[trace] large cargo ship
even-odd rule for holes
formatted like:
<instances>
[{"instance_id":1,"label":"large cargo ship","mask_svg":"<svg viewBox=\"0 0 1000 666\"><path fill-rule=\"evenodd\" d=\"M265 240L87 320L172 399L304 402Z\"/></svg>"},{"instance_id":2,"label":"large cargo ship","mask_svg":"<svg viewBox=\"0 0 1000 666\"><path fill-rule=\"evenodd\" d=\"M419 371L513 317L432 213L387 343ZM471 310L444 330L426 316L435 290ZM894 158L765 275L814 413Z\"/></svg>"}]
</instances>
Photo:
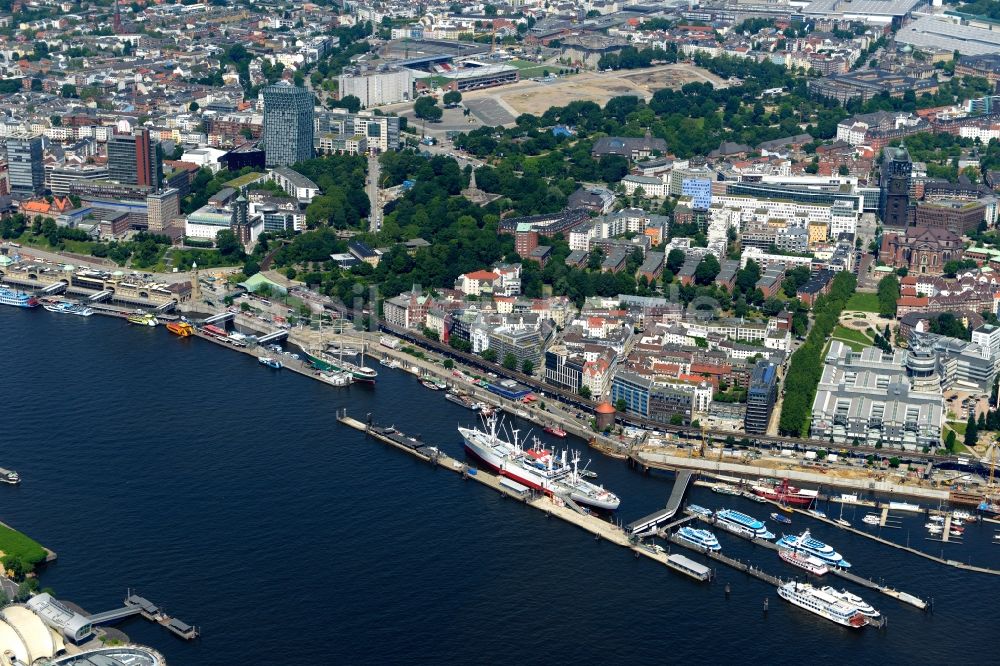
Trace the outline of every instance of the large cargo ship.
<instances>
[{"instance_id":1,"label":"large cargo ship","mask_svg":"<svg viewBox=\"0 0 1000 666\"><path fill-rule=\"evenodd\" d=\"M818 495L818 491L814 490L806 490L795 487L788 484L787 480L782 480L777 486L765 485L755 485L752 489L754 494L765 499L783 504L799 506L809 506L815 501Z\"/></svg>"},{"instance_id":2,"label":"large cargo ship","mask_svg":"<svg viewBox=\"0 0 1000 666\"><path fill-rule=\"evenodd\" d=\"M815 588L811 585L802 583L790 582L778 587L779 596L797 606L843 626L856 629L864 627L869 623L869 619L859 610L857 606L842 599Z\"/></svg>"},{"instance_id":3,"label":"large cargo ship","mask_svg":"<svg viewBox=\"0 0 1000 666\"><path fill-rule=\"evenodd\" d=\"M518 442L518 430L512 430L513 441L509 442L500 437L498 430L498 415L494 413L484 419L488 431L471 428L459 428L466 450L501 475L528 487L549 495L568 497L577 503L594 508L611 511L616 510L620 504L620 500L614 493L584 479L578 468L579 453L574 451L571 463L567 461L567 451L558 456L548 449L536 438L532 447L525 451Z\"/></svg>"},{"instance_id":4,"label":"large cargo ship","mask_svg":"<svg viewBox=\"0 0 1000 666\"><path fill-rule=\"evenodd\" d=\"M37 307L40 303L37 299L24 292L8 288L0 285L0 304L29 308Z\"/></svg>"}]
</instances>

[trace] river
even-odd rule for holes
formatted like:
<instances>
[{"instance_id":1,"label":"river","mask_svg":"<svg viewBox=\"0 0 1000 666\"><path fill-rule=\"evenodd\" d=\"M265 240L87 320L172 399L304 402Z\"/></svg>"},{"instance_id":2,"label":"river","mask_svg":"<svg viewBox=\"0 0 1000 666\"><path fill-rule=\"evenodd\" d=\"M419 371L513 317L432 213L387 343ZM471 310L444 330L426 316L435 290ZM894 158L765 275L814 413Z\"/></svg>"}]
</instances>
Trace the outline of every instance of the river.
<instances>
[{"instance_id":1,"label":"river","mask_svg":"<svg viewBox=\"0 0 1000 666\"><path fill-rule=\"evenodd\" d=\"M798 515L792 528L810 527L854 564L855 571L934 602L934 613L925 613L869 590L853 589L889 617L888 630L852 632L786 604L765 584L723 567L715 584L698 584L644 559L442 469L438 470L335 422L340 406L361 419L367 413L460 455L456 425L474 423L472 413L421 387L411 375L381 367L376 387L333 388L287 371L274 371L201 339L177 339L161 327L150 330L99 316L85 318L0 307L0 324L7 340L1 392L8 416L0 450L0 466L17 470L24 480L20 487L0 487L0 518L58 552L59 560L42 572L41 584L94 613L116 607L129 587L204 631L201 640L184 642L140 618L121 625L134 640L156 647L175 665L388 663L717 662L780 659L788 649L841 663L927 661L996 662L994 602L1000 579L940 566ZM625 523L664 505L673 482L664 475L642 476L622 463L585 450L599 479L622 498L621 519ZM997 567L1000 547L991 541L996 524L970 525L964 544L944 546L947 557ZM720 532L724 551L785 577L795 574L772 553ZM727 505L766 519L765 506L693 488L689 500L714 509ZM895 538L923 544L922 519L906 518Z\"/></svg>"}]
</instances>

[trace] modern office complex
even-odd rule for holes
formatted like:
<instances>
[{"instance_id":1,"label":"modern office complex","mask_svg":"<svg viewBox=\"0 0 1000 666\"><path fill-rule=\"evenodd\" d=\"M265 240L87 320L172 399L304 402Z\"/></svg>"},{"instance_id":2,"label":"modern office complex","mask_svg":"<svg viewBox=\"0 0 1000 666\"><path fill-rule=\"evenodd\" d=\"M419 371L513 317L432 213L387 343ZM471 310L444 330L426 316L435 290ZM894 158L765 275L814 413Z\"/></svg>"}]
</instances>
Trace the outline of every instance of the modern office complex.
<instances>
[{"instance_id":1,"label":"modern office complex","mask_svg":"<svg viewBox=\"0 0 1000 666\"><path fill-rule=\"evenodd\" d=\"M762 434L766 433L777 396L778 387L777 368L773 362L759 361L753 369L747 395L747 403L745 419L745 431L749 434Z\"/></svg>"},{"instance_id":2,"label":"modern office complex","mask_svg":"<svg viewBox=\"0 0 1000 666\"><path fill-rule=\"evenodd\" d=\"M266 87L262 91L264 106L264 124L263 141L265 149L267 166L289 166L312 157L314 142L314 102L312 94L306 89L293 86L283 81Z\"/></svg>"},{"instance_id":3,"label":"modern office complex","mask_svg":"<svg viewBox=\"0 0 1000 666\"><path fill-rule=\"evenodd\" d=\"M131 134L116 134L108 141L108 166L110 178L118 183L144 186L159 189L162 179L162 156L159 143L151 141L149 131L144 128L138 128Z\"/></svg>"},{"instance_id":4,"label":"modern office complex","mask_svg":"<svg viewBox=\"0 0 1000 666\"><path fill-rule=\"evenodd\" d=\"M814 402L810 432L813 438L838 443L858 443L871 446L878 444L916 451L925 447L936 448L940 445L944 406L941 389L927 384L927 390L915 390L907 375L906 352L899 350L887 355L877 348L868 347L858 354L835 339L830 345Z\"/></svg>"},{"instance_id":5,"label":"modern office complex","mask_svg":"<svg viewBox=\"0 0 1000 666\"><path fill-rule=\"evenodd\" d=\"M31 197L42 193L44 188L43 148L41 135L7 137L6 142L7 150L8 172L11 191L12 195Z\"/></svg>"}]
</instances>

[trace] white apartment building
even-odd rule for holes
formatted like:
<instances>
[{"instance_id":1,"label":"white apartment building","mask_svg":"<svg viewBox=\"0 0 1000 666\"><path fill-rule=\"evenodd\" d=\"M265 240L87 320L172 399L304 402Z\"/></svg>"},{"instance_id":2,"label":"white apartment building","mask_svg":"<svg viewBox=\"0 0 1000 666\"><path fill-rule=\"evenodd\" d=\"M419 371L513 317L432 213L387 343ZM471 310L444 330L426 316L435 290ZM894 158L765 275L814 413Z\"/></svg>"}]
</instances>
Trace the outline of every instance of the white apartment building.
<instances>
[{"instance_id":1,"label":"white apartment building","mask_svg":"<svg viewBox=\"0 0 1000 666\"><path fill-rule=\"evenodd\" d=\"M414 80L413 74L407 69L392 71L381 71L361 72L354 74L341 74L338 78L338 88L341 98L350 95L357 97L363 107L367 108L412 99Z\"/></svg>"}]
</instances>

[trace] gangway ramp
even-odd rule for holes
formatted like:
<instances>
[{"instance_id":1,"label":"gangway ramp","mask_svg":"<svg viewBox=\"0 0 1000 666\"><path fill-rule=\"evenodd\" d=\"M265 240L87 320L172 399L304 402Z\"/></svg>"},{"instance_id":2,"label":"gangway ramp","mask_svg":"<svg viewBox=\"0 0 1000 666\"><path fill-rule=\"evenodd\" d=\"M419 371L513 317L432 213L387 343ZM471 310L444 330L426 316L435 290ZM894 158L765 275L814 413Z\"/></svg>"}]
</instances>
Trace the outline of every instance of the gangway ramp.
<instances>
[{"instance_id":1,"label":"gangway ramp","mask_svg":"<svg viewBox=\"0 0 1000 666\"><path fill-rule=\"evenodd\" d=\"M626 529L629 534L638 534L655 528L673 518L679 510L694 474L693 472L685 470L679 470L676 474L675 482L665 508L650 514L628 525Z\"/></svg>"},{"instance_id":2,"label":"gangway ramp","mask_svg":"<svg viewBox=\"0 0 1000 666\"><path fill-rule=\"evenodd\" d=\"M139 606L126 606L100 613L90 616L90 623L96 625L109 623L141 613L143 609Z\"/></svg>"},{"instance_id":3,"label":"gangway ramp","mask_svg":"<svg viewBox=\"0 0 1000 666\"><path fill-rule=\"evenodd\" d=\"M164 313L175 309L177 303L175 300L171 300L166 302L155 308L154 313Z\"/></svg>"},{"instance_id":4,"label":"gangway ramp","mask_svg":"<svg viewBox=\"0 0 1000 666\"><path fill-rule=\"evenodd\" d=\"M228 312L225 312L206 318L203 323L207 325L223 324L235 319L235 313Z\"/></svg>"},{"instance_id":5,"label":"gangway ramp","mask_svg":"<svg viewBox=\"0 0 1000 666\"><path fill-rule=\"evenodd\" d=\"M58 281L54 283L49 285L41 290L41 293L47 295L52 295L64 292L67 288L68 284L64 281Z\"/></svg>"},{"instance_id":6,"label":"gangway ramp","mask_svg":"<svg viewBox=\"0 0 1000 666\"><path fill-rule=\"evenodd\" d=\"M90 296L88 300L95 303L102 302L108 300L112 297L114 292L110 290L104 290Z\"/></svg>"},{"instance_id":7,"label":"gangway ramp","mask_svg":"<svg viewBox=\"0 0 1000 666\"><path fill-rule=\"evenodd\" d=\"M280 329L279 330L258 338L258 344L267 344L282 341L288 338L288 331Z\"/></svg>"}]
</instances>

